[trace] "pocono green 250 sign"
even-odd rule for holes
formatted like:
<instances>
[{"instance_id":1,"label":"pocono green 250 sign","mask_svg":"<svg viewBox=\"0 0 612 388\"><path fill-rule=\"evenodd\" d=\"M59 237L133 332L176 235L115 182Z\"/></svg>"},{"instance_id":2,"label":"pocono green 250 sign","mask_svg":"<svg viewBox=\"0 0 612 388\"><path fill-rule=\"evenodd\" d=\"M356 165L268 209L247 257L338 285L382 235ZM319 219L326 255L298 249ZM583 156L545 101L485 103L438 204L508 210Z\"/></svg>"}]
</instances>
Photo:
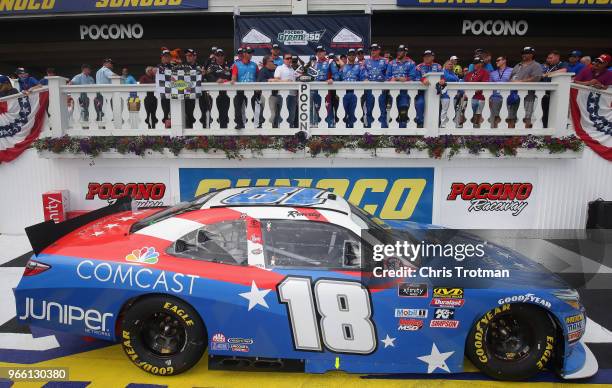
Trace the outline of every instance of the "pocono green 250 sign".
<instances>
[{"instance_id":1,"label":"pocono green 250 sign","mask_svg":"<svg viewBox=\"0 0 612 388\"><path fill-rule=\"evenodd\" d=\"M179 173L181 202L214 190L232 187L263 186L294 186L327 189L343 197L353 204L384 220L407 220L431 224L434 180L434 168L256 168L180 168Z\"/></svg>"}]
</instances>

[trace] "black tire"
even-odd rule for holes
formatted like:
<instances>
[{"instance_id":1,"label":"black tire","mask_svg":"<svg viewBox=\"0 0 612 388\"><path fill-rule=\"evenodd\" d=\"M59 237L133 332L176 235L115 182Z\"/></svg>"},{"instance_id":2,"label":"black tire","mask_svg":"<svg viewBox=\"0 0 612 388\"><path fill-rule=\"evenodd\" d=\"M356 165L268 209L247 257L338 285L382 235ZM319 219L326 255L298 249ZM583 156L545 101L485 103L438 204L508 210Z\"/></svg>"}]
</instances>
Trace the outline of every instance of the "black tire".
<instances>
[{"instance_id":1,"label":"black tire","mask_svg":"<svg viewBox=\"0 0 612 388\"><path fill-rule=\"evenodd\" d=\"M151 374L165 376L179 374L193 367L201 358L207 346L207 332L200 316L190 305L178 299L172 297L159 295L148 297L138 301L127 310L121 323L120 337L123 349L130 360L141 369Z\"/></svg>"},{"instance_id":2,"label":"black tire","mask_svg":"<svg viewBox=\"0 0 612 388\"><path fill-rule=\"evenodd\" d=\"M497 307L484 314L473 326L468 336L466 344L466 355L478 369L489 377L500 380L518 381L526 379L534 375L543 369L552 358L557 346L554 325L551 319L545 311L536 306L527 304L506 304Z\"/></svg>"}]
</instances>

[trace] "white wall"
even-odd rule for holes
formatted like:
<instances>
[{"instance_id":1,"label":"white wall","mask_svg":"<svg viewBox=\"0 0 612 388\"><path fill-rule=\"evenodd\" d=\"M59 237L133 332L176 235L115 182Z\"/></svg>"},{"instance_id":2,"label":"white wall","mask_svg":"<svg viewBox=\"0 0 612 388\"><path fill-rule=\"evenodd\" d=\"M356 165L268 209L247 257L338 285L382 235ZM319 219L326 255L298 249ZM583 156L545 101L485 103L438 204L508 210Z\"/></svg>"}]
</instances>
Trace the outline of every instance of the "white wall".
<instances>
[{"instance_id":1,"label":"white wall","mask_svg":"<svg viewBox=\"0 0 612 388\"><path fill-rule=\"evenodd\" d=\"M476 171L485 168L499 168L500 172L515 169L534 169L537 176L537 184L529 204L530 208L536 210L532 227L548 229L562 229L585 228L587 202L600 197L612 201L612 164L599 157L587 148L580 159L457 159L447 160L419 159L340 159L324 158L284 159L282 165L289 167L435 167L434 190L433 223L449 226L467 228L478 227L470 217L459 218L441 214L441 206L450 188L442 185L444 172L452 168L472 168ZM43 217L41 194L46 191L60 189L69 189L74 196L79 187L79 170L86 168L107 167L159 167L165 170L170 169L170 189L175 203L179 200L178 167L217 167L221 168L258 167L279 167L279 161L272 159L247 159L243 160L211 159L165 159L161 158L109 159L41 159L34 150L28 150L14 162L0 165L0 233L16 234L23 233L23 227L42 221ZM476 180L484 177L472 176Z\"/></svg>"}]
</instances>

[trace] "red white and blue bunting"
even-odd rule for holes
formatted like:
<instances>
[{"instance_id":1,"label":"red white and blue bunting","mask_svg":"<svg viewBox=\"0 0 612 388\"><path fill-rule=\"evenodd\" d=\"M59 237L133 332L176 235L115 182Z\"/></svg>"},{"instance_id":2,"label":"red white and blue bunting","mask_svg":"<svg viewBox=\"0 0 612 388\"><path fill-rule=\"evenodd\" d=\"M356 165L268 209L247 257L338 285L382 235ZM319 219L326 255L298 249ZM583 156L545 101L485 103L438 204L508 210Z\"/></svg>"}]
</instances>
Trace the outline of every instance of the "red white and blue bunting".
<instances>
[{"instance_id":1,"label":"red white and blue bunting","mask_svg":"<svg viewBox=\"0 0 612 388\"><path fill-rule=\"evenodd\" d=\"M29 147L31 143L39 137L42 128L46 117L46 112L48 104L48 91L34 92L28 96L18 96L5 98L0 101L0 163L5 162L9 162L15 159Z\"/></svg>"},{"instance_id":2,"label":"red white and blue bunting","mask_svg":"<svg viewBox=\"0 0 612 388\"><path fill-rule=\"evenodd\" d=\"M599 93L593 91L580 89L572 88L570 101L573 124L577 135L594 151L602 157L609 161L612 161L612 95Z\"/></svg>"}]
</instances>

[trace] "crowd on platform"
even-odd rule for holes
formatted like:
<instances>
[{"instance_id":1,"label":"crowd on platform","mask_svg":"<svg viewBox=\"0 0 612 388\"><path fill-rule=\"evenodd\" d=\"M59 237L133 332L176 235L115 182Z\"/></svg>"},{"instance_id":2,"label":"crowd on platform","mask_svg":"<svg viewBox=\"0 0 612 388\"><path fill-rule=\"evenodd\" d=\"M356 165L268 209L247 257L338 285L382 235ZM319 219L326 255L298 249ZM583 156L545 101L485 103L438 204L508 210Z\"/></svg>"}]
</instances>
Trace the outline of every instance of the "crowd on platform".
<instances>
[{"instance_id":1,"label":"crowd on platform","mask_svg":"<svg viewBox=\"0 0 612 388\"><path fill-rule=\"evenodd\" d=\"M465 111L470 101L473 114L471 120L476 128L483 122L482 113L487 100L481 90L470 96L460 90L452 99L446 91L446 84L452 82L549 82L557 73L574 72L573 82L605 90L612 84L612 57L608 54L601 54L593 60L578 50L572 50L565 62L558 51L550 51L542 64L535 61L536 51L531 47L523 47L520 62L510 68L506 55L494 56L486 50L477 49L467 65L456 56L452 56L441 64L436 61L435 53L431 50L423 51L419 64L408 56L408 47L400 45L393 56L377 44L371 44L368 54L363 48L352 49L341 55L330 53L320 45L307 62L289 53L282 54L279 46L274 44L258 64L251 59L254 51L251 47L240 47L234 56L228 58L222 48L213 47L202 63L198 61L198 53L195 49L173 50L162 48L159 65L147 67L138 81L126 68L121 68L121 84L152 84L156 82L156 73L168 69L188 69L200 71L206 82L226 83L245 82L288 82L305 79L328 82L397 82L416 81L428 85L427 73L438 72L444 74L436 87L441 98L441 127L448 124L448 109L455 109L454 122L460 128L465 121ZM333 90L322 96L316 91L311 92L311 126L318 126L323 119L319 116L321 104L325 103L327 115L324 120L330 128L342 119L350 129L359 118L369 128L374 121L374 105L378 103L380 114L378 119L384 128L390 123L387 116L393 104L397 104L399 127L406 127L411 99L406 90L401 90L395 102L388 91L381 93L377 101L372 92L367 90L360 99L353 91L347 90L341 101ZM197 102L203 115L200 120L204 126L209 125L211 107L216 104L219 113L218 122L222 128L228 128L230 100L226 92L220 91L215 100L206 92L197 100L186 100L186 124L189 129L195 124L194 111ZM69 85L111 84L111 77L115 75L113 59L107 58L97 70L86 64L82 65L81 72L70 79ZM256 92L250 101L258 127L264 123L262 104L269 103L272 127L279 127L283 98L274 90L266 103L261 97L261 92ZM250 102L243 92L237 92L234 98L234 121L237 129L245 127L245 112ZM40 81L30 75L25 68L17 68L15 76L20 90L25 92L46 84L47 78ZM496 91L489 96L491 126L496 127L501 120L500 112L505 99ZM515 127L520 99L518 91L512 91L505 101L508 111L507 121L510 128ZM148 127L153 129L157 122L156 114L158 99L151 91L144 99ZM287 119L292 127L297 127L297 91L293 91L284 99L289 114ZM524 98L524 122L529 129L537 95L531 90ZM424 119L424 94L421 90L414 99L417 126L422 127ZM83 93L77 97L82 121L89 121L89 105L92 99ZM17 92L7 76L0 76L0 98ZM100 93L93 100L97 121L102 120L104 99ZM162 119L169 127L170 117L170 101L161 97ZM541 100L544 125L547 121L549 92ZM358 118L355 113L358 103L363 107L364 117ZM343 105L345 118L336 117L339 104ZM46 76L56 76L55 69L49 68Z\"/></svg>"}]
</instances>

